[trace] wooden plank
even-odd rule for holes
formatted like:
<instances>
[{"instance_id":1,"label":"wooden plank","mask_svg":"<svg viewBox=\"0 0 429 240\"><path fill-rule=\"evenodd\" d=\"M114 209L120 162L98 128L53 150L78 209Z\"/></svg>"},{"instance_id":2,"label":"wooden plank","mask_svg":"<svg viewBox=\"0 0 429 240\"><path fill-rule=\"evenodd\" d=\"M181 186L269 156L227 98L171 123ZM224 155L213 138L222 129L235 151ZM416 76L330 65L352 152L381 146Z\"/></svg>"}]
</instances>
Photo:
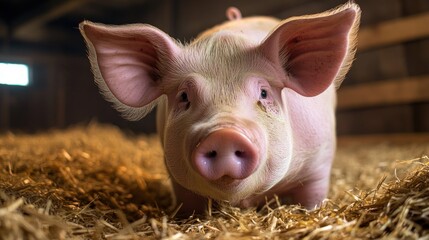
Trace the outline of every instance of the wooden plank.
<instances>
[{"instance_id":1,"label":"wooden plank","mask_svg":"<svg viewBox=\"0 0 429 240\"><path fill-rule=\"evenodd\" d=\"M347 109L367 107L387 105L429 101L429 76L421 76L417 77L411 77L399 80L390 80L386 81L369 83L341 88L338 91L338 109Z\"/></svg>"},{"instance_id":2,"label":"wooden plank","mask_svg":"<svg viewBox=\"0 0 429 240\"><path fill-rule=\"evenodd\" d=\"M384 22L361 29L359 33L358 46L358 50L366 50L372 48L389 45L422 38L429 37L429 13L418 15L410 17Z\"/></svg>"},{"instance_id":3,"label":"wooden plank","mask_svg":"<svg viewBox=\"0 0 429 240\"><path fill-rule=\"evenodd\" d=\"M28 41L34 41L43 40L46 35L50 38L57 38L63 41L70 37L70 35L61 30L57 30L49 29L49 31L45 29L46 23L52 20L60 17L82 6L88 2L88 0L70 0L66 1L61 1L53 3L49 2L44 5L38 9L32 11L28 14L23 16L17 20L12 23L12 38L17 39Z\"/></svg>"},{"instance_id":4,"label":"wooden plank","mask_svg":"<svg viewBox=\"0 0 429 240\"><path fill-rule=\"evenodd\" d=\"M409 133L387 134L372 134L366 135L344 136L339 136L337 141L339 147L344 147L357 146L378 144L385 143L402 145L409 144L427 144L429 141L429 133L425 132L426 133Z\"/></svg>"},{"instance_id":5,"label":"wooden plank","mask_svg":"<svg viewBox=\"0 0 429 240\"><path fill-rule=\"evenodd\" d=\"M349 111L340 111L336 113L337 123L337 131L339 135L371 134L374 133L391 133L412 132L414 129L414 108L410 105L399 105L397 106L386 106L370 108L356 109Z\"/></svg>"},{"instance_id":6,"label":"wooden plank","mask_svg":"<svg viewBox=\"0 0 429 240\"><path fill-rule=\"evenodd\" d=\"M417 132L429 132L429 103L420 103L422 104L417 104L414 106L415 110L414 111L414 130Z\"/></svg>"},{"instance_id":7,"label":"wooden plank","mask_svg":"<svg viewBox=\"0 0 429 240\"><path fill-rule=\"evenodd\" d=\"M4 21L0 19L0 36L7 38L10 36L8 36L9 34L9 29L8 25Z\"/></svg>"},{"instance_id":8,"label":"wooden plank","mask_svg":"<svg viewBox=\"0 0 429 240\"><path fill-rule=\"evenodd\" d=\"M405 52L405 61L407 62L408 74L411 75L420 75L429 74L429 38L423 40L411 42L407 44L404 44L405 49L404 54Z\"/></svg>"},{"instance_id":9,"label":"wooden plank","mask_svg":"<svg viewBox=\"0 0 429 240\"><path fill-rule=\"evenodd\" d=\"M403 13L406 15L416 14L425 12L429 12L429 1L425 0L404 0L406 1L402 1L402 3Z\"/></svg>"},{"instance_id":10,"label":"wooden plank","mask_svg":"<svg viewBox=\"0 0 429 240\"><path fill-rule=\"evenodd\" d=\"M9 90L3 86L0 85L0 132L6 131L9 129L10 121L10 107L9 94Z\"/></svg>"},{"instance_id":11,"label":"wooden plank","mask_svg":"<svg viewBox=\"0 0 429 240\"><path fill-rule=\"evenodd\" d=\"M23 15L17 20L12 23L14 30L18 32L28 30L34 30L33 27L39 27L52 20L60 17L82 6L88 2L88 0L68 0L66 1L52 2L47 2L39 8L31 10L28 15Z\"/></svg>"},{"instance_id":12,"label":"wooden plank","mask_svg":"<svg viewBox=\"0 0 429 240\"><path fill-rule=\"evenodd\" d=\"M359 52L357 55L352 67L347 75L347 79L342 84L342 86L357 84L363 84L367 82L373 82L381 79L385 80L390 79L397 79L404 78L410 75L408 69L406 50L403 45L398 44L387 47L364 52ZM423 75L421 74L412 74L415 75Z\"/></svg>"}]
</instances>

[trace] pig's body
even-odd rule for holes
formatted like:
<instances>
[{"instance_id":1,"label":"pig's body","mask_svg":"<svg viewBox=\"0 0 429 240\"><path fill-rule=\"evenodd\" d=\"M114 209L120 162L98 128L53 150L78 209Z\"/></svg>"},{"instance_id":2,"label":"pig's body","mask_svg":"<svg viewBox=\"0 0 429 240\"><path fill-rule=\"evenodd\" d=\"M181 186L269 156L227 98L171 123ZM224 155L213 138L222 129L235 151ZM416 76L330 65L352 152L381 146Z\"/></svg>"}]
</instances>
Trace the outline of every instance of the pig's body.
<instances>
[{"instance_id":1,"label":"pig's body","mask_svg":"<svg viewBox=\"0 0 429 240\"><path fill-rule=\"evenodd\" d=\"M265 203L266 197L270 198L276 195L287 202L299 203L306 207L311 208L316 206L320 201L326 197L329 185L330 172L336 146L335 123L335 115L336 95L335 86L331 85L326 91L315 97L310 98L304 97L289 89L283 89L282 94L284 100L287 104L285 108L288 112L291 130L293 149L291 153L293 161L291 163L290 170L285 172L282 180L270 189L262 194L258 194L252 195L247 198L238 200L235 204L242 207L256 206ZM174 182L177 196L179 202L183 203L182 207L187 212L194 210L204 210L206 203L200 196L189 191L183 188ZM168 111L168 105L167 101L163 101L158 105L157 118L157 124L162 143Z\"/></svg>"},{"instance_id":2,"label":"pig's body","mask_svg":"<svg viewBox=\"0 0 429 240\"><path fill-rule=\"evenodd\" d=\"M309 98L301 95L290 89L283 89L281 96L285 104L283 108L286 125L290 128L291 156L292 160L288 171L283 172L282 180L262 194L258 193L249 196L243 199L234 199L232 203L243 207L259 205L264 202L266 197L272 197L276 195L282 198L294 198L289 200L303 205L310 208L315 206L326 196L329 183L330 170L336 146L335 127L335 119L334 115L336 100L335 82L332 82L331 86L319 95ZM245 38L251 45L256 46L262 42L278 25L280 21L276 19L267 17L255 17L246 19L230 21L206 31L198 37L203 38L209 38L217 34L231 34ZM181 208L198 209L203 209L206 203L197 195L183 188L176 186L181 184L175 183L176 196L182 196L177 201L185 203ZM168 101L164 100L158 105L157 124L162 143L164 143L165 127L168 121Z\"/></svg>"},{"instance_id":3,"label":"pig's body","mask_svg":"<svg viewBox=\"0 0 429 240\"><path fill-rule=\"evenodd\" d=\"M282 21L266 17L258 17L233 20L206 31L190 44L184 46L173 41L159 30L147 25L134 25L122 27L110 27L88 23L81 24L81 30L87 42L91 61L96 80L106 97L131 119L140 119L158 103L157 126L165 153L165 162L173 183L177 202L182 204L182 212L204 211L207 197L217 200L224 200L241 207L257 206L264 203L266 198L275 195L292 203L298 203L308 208L314 208L327 196L331 166L335 149L335 122L334 113L336 98L335 91L350 66L355 50L354 38L356 34L360 13L357 5L350 3L335 10L320 14L293 18Z\"/></svg>"}]
</instances>

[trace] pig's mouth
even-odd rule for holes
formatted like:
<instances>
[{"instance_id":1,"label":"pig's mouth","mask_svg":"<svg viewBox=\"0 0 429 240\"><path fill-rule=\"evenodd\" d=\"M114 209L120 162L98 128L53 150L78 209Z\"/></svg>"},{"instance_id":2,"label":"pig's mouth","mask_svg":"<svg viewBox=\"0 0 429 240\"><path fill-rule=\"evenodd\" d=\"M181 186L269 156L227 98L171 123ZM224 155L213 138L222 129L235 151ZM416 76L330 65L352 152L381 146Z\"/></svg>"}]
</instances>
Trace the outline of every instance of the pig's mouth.
<instances>
[{"instance_id":1,"label":"pig's mouth","mask_svg":"<svg viewBox=\"0 0 429 240\"><path fill-rule=\"evenodd\" d=\"M230 201L234 199L239 195L243 198L242 192L246 186L246 182L242 179L235 179L225 176L217 180L208 182L208 187L212 190L209 190L209 194L211 198L219 200L223 200Z\"/></svg>"},{"instance_id":2,"label":"pig's mouth","mask_svg":"<svg viewBox=\"0 0 429 240\"><path fill-rule=\"evenodd\" d=\"M217 188L222 189L226 187L230 189L240 187L238 186L242 183L242 179L234 179L230 177L226 176L224 176L219 179L214 181L211 181L209 182Z\"/></svg>"}]
</instances>

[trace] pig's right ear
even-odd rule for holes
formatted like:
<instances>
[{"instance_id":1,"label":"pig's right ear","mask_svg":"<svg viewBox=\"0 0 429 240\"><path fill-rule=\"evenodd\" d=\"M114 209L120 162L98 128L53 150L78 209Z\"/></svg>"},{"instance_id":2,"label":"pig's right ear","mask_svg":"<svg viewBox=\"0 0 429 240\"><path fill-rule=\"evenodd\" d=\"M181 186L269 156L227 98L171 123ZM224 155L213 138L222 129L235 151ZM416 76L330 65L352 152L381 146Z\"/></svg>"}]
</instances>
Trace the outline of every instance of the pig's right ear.
<instances>
[{"instance_id":1,"label":"pig's right ear","mask_svg":"<svg viewBox=\"0 0 429 240\"><path fill-rule=\"evenodd\" d=\"M269 60L277 65L282 67L286 75L281 84L285 87L289 88L304 96L314 96L319 94L325 90L333 83L338 87L350 67L356 51L356 38L360 15L360 10L359 6L351 2L339 7L339 8L319 14L290 18L283 21L278 26L267 38L261 45L262 52Z\"/></svg>"},{"instance_id":2,"label":"pig's right ear","mask_svg":"<svg viewBox=\"0 0 429 240\"><path fill-rule=\"evenodd\" d=\"M179 45L165 33L158 29L149 25L139 24L116 26L111 26L93 23L88 21L83 21L79 27L87 45L89 58L96 83L107 100L113 103L115 108L122 113L124 117L130 120L139 120L152 110L164 93L162 82L163 66L170 66L175 57L181 49Z\"/></svg>"}]
</instances>

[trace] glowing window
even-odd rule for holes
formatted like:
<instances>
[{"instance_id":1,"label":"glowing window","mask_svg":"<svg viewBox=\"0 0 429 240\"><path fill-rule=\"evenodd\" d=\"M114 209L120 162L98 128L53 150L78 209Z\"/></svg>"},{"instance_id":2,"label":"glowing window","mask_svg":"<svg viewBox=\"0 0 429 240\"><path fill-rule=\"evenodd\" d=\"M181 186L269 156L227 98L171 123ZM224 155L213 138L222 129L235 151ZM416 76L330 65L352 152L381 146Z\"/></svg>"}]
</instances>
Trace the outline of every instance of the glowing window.
<instances>
[{"instance_id":1,"label":"glowing window","mask_svg":"<svg viewBox=\"0 0 429 240\"><path fill-rule=\"evenodd\" d=\"M7 63L1 63L0 61L0 84L12 85L23 86L27 86L29 83L29 70L28 65L23 64Z\"/></svg>"}]
</instances>

